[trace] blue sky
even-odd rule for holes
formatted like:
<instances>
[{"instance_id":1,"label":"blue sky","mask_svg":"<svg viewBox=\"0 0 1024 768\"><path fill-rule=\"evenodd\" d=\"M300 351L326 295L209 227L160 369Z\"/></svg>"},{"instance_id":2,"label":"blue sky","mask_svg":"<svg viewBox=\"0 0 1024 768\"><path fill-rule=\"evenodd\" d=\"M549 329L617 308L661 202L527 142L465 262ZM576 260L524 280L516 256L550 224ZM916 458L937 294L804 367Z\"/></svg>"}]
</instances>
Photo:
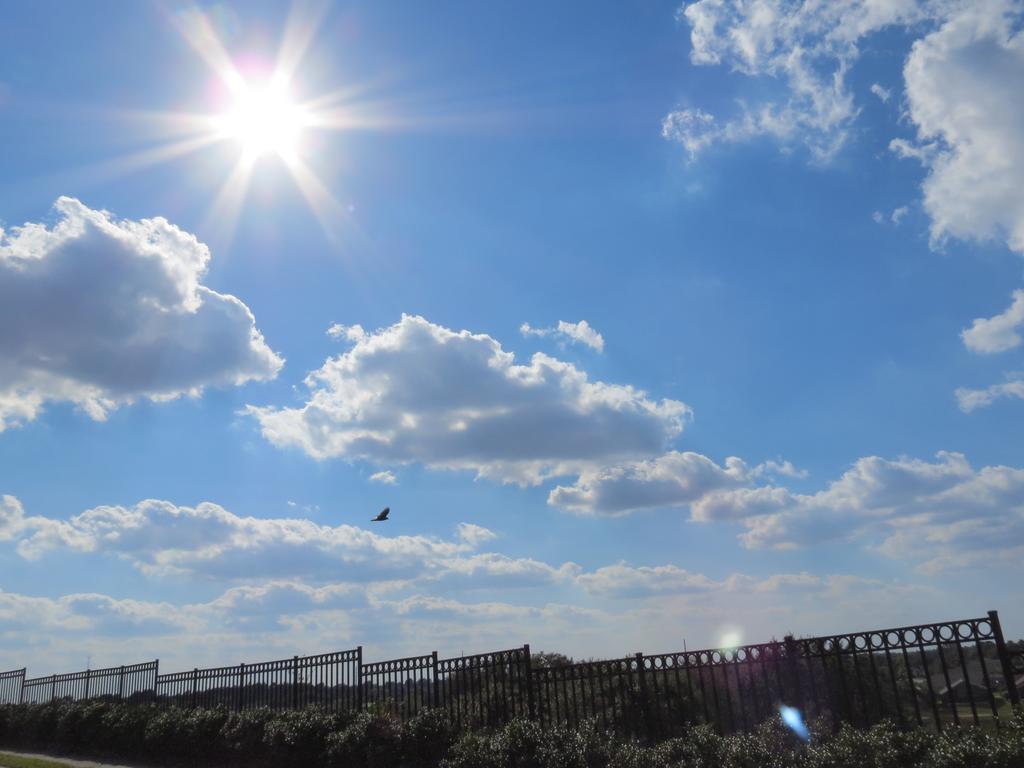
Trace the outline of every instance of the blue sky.
<instances>
[{"instance_id":1,"label":"blue sky","mask_svg":"<svg viewBox=\"0 0 1024 768\"><path fill-rule=\"evenodd\" d=\"M1024 73L1020 3L702 3L527 3L504 9L453 3L26 4L3 9L0 53L0 669L29 665L31 674L158 657L167 670L364 645L370 659L424 651L469 652L523 643L588 657L704 645L954 618L1000 608L1009 635L1024 635L1020 561L1024 548L1024 456L1021 451L1024 216L1024 109L1015 90ZM287 93L262 112L261 88L290 61ZM388 504L393 520L372 526L368 519Z\"/></svg>"}]
</instances>

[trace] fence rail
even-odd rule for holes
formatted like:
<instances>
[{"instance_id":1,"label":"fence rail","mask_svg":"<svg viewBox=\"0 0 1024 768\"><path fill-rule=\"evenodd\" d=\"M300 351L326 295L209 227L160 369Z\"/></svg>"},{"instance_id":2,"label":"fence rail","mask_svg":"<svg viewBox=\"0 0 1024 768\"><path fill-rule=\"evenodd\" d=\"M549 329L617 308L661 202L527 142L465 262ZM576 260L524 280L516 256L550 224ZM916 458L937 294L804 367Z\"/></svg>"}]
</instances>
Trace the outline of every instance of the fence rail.
<instances>
[{"instance_id":1,"label":"fence rail","mask_svg":"<svg viewBox=\"0 0 1024 768\"><path fill-rule=\"evenodd\" d=\"M603 729L648 740L677 735L687 726L706 722L722 733L745 731L778 712L782 704L799 708L806 717L866 726L887 718L905 727L941 729L969 724L997 728L1020 706L1024 685L1024 648L1007 647L996 611L984 617L847 634L782 640L741 646L554 664L546 656L532 656L529 646L439 660L438 653L365 663L362 648L251 664L159 674L157 662L26 679L24 669L0 673L0 703L44 702L62 699L102 698L179 707L221 707L234 711L262 707L279 710L316 706L339 713L371 708L405 720L428 708L444 708L461 728L498 726L517 716L535 719L544 727L593 720Z\"/></svg>"}]
</instances>

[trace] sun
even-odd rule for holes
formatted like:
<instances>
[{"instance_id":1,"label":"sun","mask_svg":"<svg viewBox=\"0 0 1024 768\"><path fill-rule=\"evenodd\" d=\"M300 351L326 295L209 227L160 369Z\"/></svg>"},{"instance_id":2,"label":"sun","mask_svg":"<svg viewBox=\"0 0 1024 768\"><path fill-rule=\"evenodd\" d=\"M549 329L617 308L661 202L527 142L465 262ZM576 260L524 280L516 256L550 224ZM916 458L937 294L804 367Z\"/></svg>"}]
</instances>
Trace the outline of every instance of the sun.
<instances>
[{"instance_id":1,"label":"sun","mask_svg":"<svg viewBox=\"0 0 1024 768\"><path fill-rule=\"evenodd\" d=\"M351 222L353 206L342 206L318 174L317 166L331 167L329 156L324 164L325 142L305 140L319 132L394 128L400 121L380 110L382 105L360 100L366 86L352 85L309 95L309 83L303 83L299 67L330 4L295 0L283 29L280 48L275 58L262 52L247 52L234 59L224 46L213 16L192 5L168 18L216 76L201 90L211 103L212 111L131 112L132 118L148 120L165 132L165 140L97 167L106 172L121 173L176 159L218 145L229 146L235 159L209 206L203 226L208 236L222 237L229 242L252 183L274 183L280 173L259 174L257 166L264 159L278 159L293 181L330 239L335 240Z\"/></svg>"},{"instance_id":2,"label":"sun","mask_svg":"<svg viewBox=\"0 0 1024 768\"><path fill-rule=\"evenodd\" d=\"M253 162L268 153L285 159L294 158L299 151L303 132L310 122L310 116L302 106L292 101L286 85L278 81L272 80L266 84L239 83L234 90L234 101L230 108L217 118L217 126L223 138L234 140L241 146L244 158Z\"/></svg>"}]
</instances>

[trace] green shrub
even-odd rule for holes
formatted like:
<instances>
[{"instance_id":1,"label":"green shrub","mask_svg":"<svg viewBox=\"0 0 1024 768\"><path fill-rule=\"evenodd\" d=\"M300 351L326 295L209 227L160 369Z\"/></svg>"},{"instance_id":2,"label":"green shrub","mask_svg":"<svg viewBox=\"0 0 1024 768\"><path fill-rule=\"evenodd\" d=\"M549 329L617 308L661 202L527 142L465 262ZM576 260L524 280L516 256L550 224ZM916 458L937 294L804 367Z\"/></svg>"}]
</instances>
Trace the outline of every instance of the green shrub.
<instances>
[{"instance_id":1,"label":"green shrub","mask_svg":"<svg viewBox=\"0 0 1024 768\"><path fill-rule=\"evenodd\" d=\"M101 732L106 734L106 743L99 747L117 755L140 755L145 753L145 733L148 722L156 713L156 709L149 705L135 705L118 704L109 707L102 719Z\"/></svg>"},{"instance_id":2,"label":"green shrub","mask_svg":"<svg viewBox=\"0 0 1024 768\"><path fill-rule=\"evenodd\" d=\"M78 703L69 701L56 703L57 717L53 739L55 744L61 751L76 752L112 749L113 745L111 732L105 725L105 719L112 710L113 705L99 701L90 701Z\"/></svg>"},{"instance_id":3,"label":"green shrub","mask_svg":"<svg viewBox=\"0 0 1024 768\"><path fill-rule=\"evenodd\" d=\"M541 765L545 768L605 768L610 760L612 743L609 735L599 731L593 721L586 721L577 728L556 727L545 733L540 753Z\"/></svg>"},{"instance_id":4,"label":"green shrub","mask_svg":"<svg viewBox=\"0 0 1024 768\"><path fill-rule=\"evenodd\" d=\"M435 768L458 739L458 730L446 710L437 708L422 710L409 720L402 728L401 744L404 761L410 768Z\"/></svg>"},{"instance_id":5,"label":"green shrub","mask_svg":"<svg viewBox=\"0 0 1024 768\"><path fill-rule=\"evenodd\" d=\"M843 726L838 734L824 739L817 739L807 748L807 761L809 768L820 766L839 768L901 768L908 765L927 765L926 760L935 740L935 735L919 731L901 732L890 723L883 722L865 731Z\"/></svg>"},{"instance_id":6,"label":"green shrub","mask_svg":"<svg viewBox=\"0 0 1024 768\"><path fill-rule=\"evenodd\" d=\"M688 728L681 736L655 745L617 740L590 722L576 728L541 729L535 721L516 719L498 730L459 734L444 710L424 710L403 725L383 710L340 716L316 709L278 713L264 708L230 715L223 709L188 710L94 700L0 706L0 747L24 748L48 752L70 752L133 760L146 757L156 762L194 767L303 768L498 768L1024 768L1024 714L1002 722L1000 731L953 727L940 734L924 730L902 731L889 722L863 730L845 726L836 733L815 724L809 744L803 743L776 719L748 733L722 737L706 726Z\"/></svg>"},{"instance_id":7,"label":"green shrub","mask_svg":"<svg viewBox=\"0 0 1024 768\"><path fill-rule=\"evenodd\" d=\"M516 768L542 768L543 753L545 734L537 722L518 718L508 723L504 728L497 732L493 738L492 750L502 755L508 763Z\"/></svg>"},{"instance_id":8,"label":"green shrub","mask_svg":"<svg viewBox=\"0 0 1024 768\"><path fill-rule=\"evenodd\" d=\"M929 756L929 768L973 768L981 765L987 768L1019 768L1024 765L1024 714L1018 713L1010 722L1004 723L999 738L993 738L991 734L971 728L960 731L949 729L936 739Z\"/></svg>"},{"instance_id":9,"label":"green shrub","mask_svg":"<svg viewBox=\"0 0 1024 768\"><path fill-rule=\"evenodd\" d=\"M185 726L185 718L187 711L173 707L155 713L147 722L144 733L144 749L147 756L157 759L166 759L180 756L185 749L187 734Z\"/></svg>"},{"instance_id":10,"label":"green shrub","mask_svg":"<svg viewBox=\"0 0 1024 768\"><path fill-rule=\"evenodd\" d=\"M512 764L507 754L496 749L496 740L490 736L480 733L467 733L462 736L452 747L448 754L439 764L439 768L512 768ZM515 768L526 768L527 763L518 763Z\"/></svg>"},{"instance_id":11,"label":"green shrub","mask_svg":"<svg viewBox=\"0 0 1024 768\"><path fill-rule=\"evenodd\" d=\"M326 740L326 765L339 768L397 768L402 762L402 726L389 714L362 712L354 717L342 731L329 734Z\"/></svg>"},{"instance_id":12,"label":"green shrub","mask_svg":"<svg viewBox=\"0 0 1024 768\"><path fill-rule=\"evenodd\" d=\"M265 753L271 764L276 767L294 766L298 768L315 765L321 762L325 751L328 736L339 729L342 723L340 719L319 709L310 708L301 710L277 713L265 723L263 741L267 749Z\"/></svg>"},{"instance_id":13,"label":"green shrub","mask_svg":"<svg viewBox=\"0 0 1024 768\"><path fill-rule=\"evenodd\" d=\"M267 724L276 717L275 713L266 707L229 714L220 731L219 738L226 754L237 760L242 764L248 765L261 759L267 751L264 741Z\"/></svg>"}]
</instances>

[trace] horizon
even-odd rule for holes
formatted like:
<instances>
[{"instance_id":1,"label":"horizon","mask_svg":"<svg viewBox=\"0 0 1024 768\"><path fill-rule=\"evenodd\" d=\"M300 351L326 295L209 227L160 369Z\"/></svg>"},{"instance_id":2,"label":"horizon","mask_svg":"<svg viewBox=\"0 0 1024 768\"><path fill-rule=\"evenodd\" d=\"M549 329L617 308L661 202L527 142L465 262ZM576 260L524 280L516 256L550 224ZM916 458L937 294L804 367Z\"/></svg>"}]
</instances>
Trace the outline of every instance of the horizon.
<instances>
[{"instance_id":1,"label":"horizon","mask_svg":"<svg viewBox=\"0 0 1024 768\"><path fill-rule=\"evenodd\" d=\"M757 9L713 0L494 8L297 2L9 4L0 31L0 494L0 668L51 674L158 659L172 671L364 647L374 661L436 650L448 657L516 646L591 658L739 645L979 617L998 609L1007 641L1024 637L1024 452L1019 430L1024 409L1024 101L1024 4L1011 0Z\"/></svg>"}]
</instances>

